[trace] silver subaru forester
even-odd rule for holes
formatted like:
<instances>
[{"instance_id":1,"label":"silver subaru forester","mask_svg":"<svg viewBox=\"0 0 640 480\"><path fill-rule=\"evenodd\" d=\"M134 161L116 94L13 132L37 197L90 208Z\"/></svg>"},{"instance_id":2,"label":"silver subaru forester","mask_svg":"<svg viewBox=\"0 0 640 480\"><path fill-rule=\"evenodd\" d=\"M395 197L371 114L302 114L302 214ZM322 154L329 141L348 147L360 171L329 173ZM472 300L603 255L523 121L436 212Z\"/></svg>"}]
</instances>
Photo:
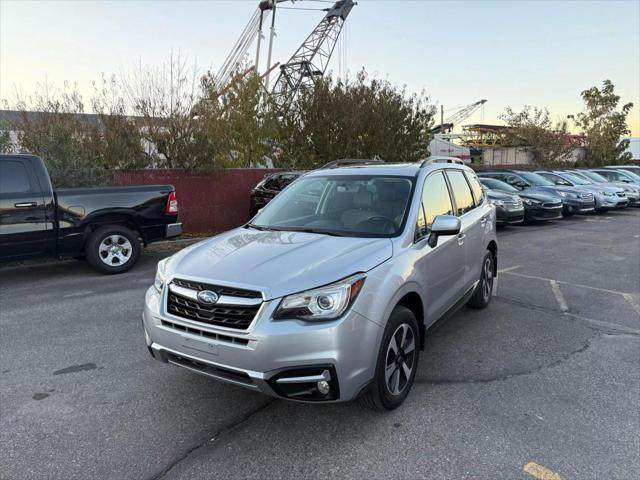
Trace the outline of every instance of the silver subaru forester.
<instances>
[{"instance_id":1,"label":"silver subaru forester","mask_svg":"<svg viewBox=\"0 0 640 480\"><path fill-rule=\"evenodd\" d=\"M464 165L426 161L415 164L360 165L315 170L300 177L278 195L246 225L191 246L159 262L154 285L147 290L143 317L145 340L152 357L220 380L281 398L310 402L338 402L360 398L363 403L376 409L392 409L403 403L414 381L420 353L431 325L461 305L484 309L490 302L497 265L497 250L494 207L487 201L475 173Z\"/></svg>"}]
</instances>

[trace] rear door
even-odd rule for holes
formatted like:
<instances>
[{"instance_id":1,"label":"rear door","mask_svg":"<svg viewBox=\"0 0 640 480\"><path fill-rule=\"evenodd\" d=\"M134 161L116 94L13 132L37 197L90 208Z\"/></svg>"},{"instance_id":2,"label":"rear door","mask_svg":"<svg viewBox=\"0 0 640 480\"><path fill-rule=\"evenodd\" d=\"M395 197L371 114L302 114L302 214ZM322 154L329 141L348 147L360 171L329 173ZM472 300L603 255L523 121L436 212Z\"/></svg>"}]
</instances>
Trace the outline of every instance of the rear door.
<instances>
[{"instance_id":1,"label":"rear door","mask_svg":"<svg viewBox=\"0 0 640 480\"><path fill-rule=\"evenodd\" d=\"M490 211L477 204L470 185L463 171L458 169L447 169L446 174L454 197L456 208L456 213L461 219L461 230L456 242L464 249L464 275L459 284L459 297L465 293L480 276L480 270L484 254L484 230L489 217Z\"/></svg>"},{"instance_id":2,"label":"rear door","mask_svg":"<svg viewBox=\"0 0 640 480\"><path fill-rule=\"evenodd\" d=\"M28 159L15 158L1 159L0 164L0 258L10 258L46 254L49 246L49 236L47 231L53 227L47 220L43 195L37 178Z\"/></svg>"}]
</instances>

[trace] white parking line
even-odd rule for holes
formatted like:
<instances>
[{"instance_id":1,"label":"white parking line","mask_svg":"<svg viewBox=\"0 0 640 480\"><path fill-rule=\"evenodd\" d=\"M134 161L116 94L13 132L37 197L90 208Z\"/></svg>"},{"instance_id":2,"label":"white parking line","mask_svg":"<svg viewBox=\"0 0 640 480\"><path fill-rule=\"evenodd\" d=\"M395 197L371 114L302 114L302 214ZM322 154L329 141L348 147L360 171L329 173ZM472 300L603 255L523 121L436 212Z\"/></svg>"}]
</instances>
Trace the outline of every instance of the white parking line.
<instances>
[{"instance_id":1,"label":"white parking line","mask_svg":"<svg viewBox=\"0 0 640 480\"><path fill-rule=\"evenodd\" d=\"M516 266L507 267L502 269L500 269L499 268L498 273L504 273L515 270L521 267L520 265L516 265Z\"/></svg>"},{"instance_id":2,"label":"white parking line","mask_svg":"<svg viewBox=\"0 0 640 480\"><path fill-rule=\"evenodd\" d=\"M499 279L497 276L494 278L493 285L492 295L494 298L497 294L498 284Z\"/></svg>"},{"instance_id":3,"label":"white parking line","mask_svg":"<svg viewBox=\"0 0 640 480\"><path fill-rule=\"evenodd\" d=\"M558 282L554 280L549 280L551 287L553 293L560 308L561 312L568 312L569 310L568 306L564 297L560 289Z\"/></svg>"},{"instance_id":4,"label":"white parking line","mask_svg":"<svg viewBox=\"0 0 640 480\"><path fill-rule=\"evenodd\" d=\"M627 293L603 288L580 284L573 283L564 281L556 280L544 277L522 274L518 273L506 272L504 274L517 276L525 278L547 281L555 281L559 284L562 284L576 287L583 288L621 295L629 294Z\"/></svg>"},{"instance_id":5,"label":"white parking line","mask_svg":"<svg viewBox=\"0 0 640 480\"><path fill-rule=\"evenodd\" d=\"M63 298L68 298L75 297L84 296L94 293L91 291L79 291L81 292L76 292L64 295L63 294Z\"/></svg>"}]
</instances>

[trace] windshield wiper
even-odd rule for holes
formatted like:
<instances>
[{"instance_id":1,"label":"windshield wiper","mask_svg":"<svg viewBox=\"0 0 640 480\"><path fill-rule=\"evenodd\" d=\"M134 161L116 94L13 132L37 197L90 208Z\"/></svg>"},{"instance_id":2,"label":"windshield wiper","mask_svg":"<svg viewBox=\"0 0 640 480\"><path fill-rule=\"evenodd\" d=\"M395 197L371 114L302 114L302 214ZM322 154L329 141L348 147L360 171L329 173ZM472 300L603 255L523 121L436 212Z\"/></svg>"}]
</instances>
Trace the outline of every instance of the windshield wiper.
<instances>
[{"instance_id":1,"label":"windshield wiper","mask_svg":"<svg viewBox=\"0 0 640 480\"><path fill-rule=\"evenodd\" d=\"M252 223L248 223L243 227L247 228L251 228L262 231L275 231L275 229L268 227L257 225Z\"/></svg>"},{"instance_id":2,"label":"windshield wiper","mask_svg":"<svg viewBox=\"0 0 640 480\"><path fill-rule=\"evenodd\" d=\"M347 236L343 233L332 230L319 229L309 228L287 228L287 230L298 232L309 233L322 234L331 236L342 237Z\"/></svg>"}]
</instances>

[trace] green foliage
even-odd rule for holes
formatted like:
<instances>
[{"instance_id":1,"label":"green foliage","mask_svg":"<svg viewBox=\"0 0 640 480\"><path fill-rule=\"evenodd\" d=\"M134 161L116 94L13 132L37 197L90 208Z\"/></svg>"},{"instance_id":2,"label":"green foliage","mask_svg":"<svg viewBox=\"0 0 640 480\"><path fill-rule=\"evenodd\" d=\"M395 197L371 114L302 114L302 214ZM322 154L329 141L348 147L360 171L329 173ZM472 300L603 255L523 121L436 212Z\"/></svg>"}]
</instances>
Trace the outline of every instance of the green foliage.
<instances>
[{"instance_id":1,"label":"green foliage","mask_svg":"<svg viewBox=\"0 0 640 480\"><path fill-rule=\"evenodd\" d=\"M76 186L94 186L106 183L106 178L100 164L100 152L101 142L95 128L84 113L84 105L80 96L76 90L65 86L65 90L53 94L38 91L31 100L34 110L43 113L36 115L30 114L23 103L17 104L17 109L21 111L20 123L17 125L20 150L41 156L48 167L53 184L58 188Z\"/></svg>"},{"instance_id":2,"label":"green foliage","mask_svg":"<svg viewBox=\"0 0 640 480\"><path fill-rule=\"evenodd\" d=\"M631 153L627 151L629 144L629 140L621 140L622 137L631 133L626 122L626 117L633 106L632 102L625 104L618 110L620 97L613 92L615 88L611 80L604 80L602 88L592 87L582 92L581 97L585 104L585 110L575 116L576 123L587 138L587 153L583 163L587 166L594 166L627 163L632 159Z\"/></svg>"},{"instance_id":3,"label":"green foliage","mask_svg":"<svg viewBox=\"0 0 640 480\"><path fill-rule=\"evenodd\" d=\"M571 157L574 146L571 141L566 122L562 122L554 125L547 109L528 106L524 106L520 112L516 112L508 106L500 117L510 128L506 132L505 145L519 147L528 152L533 163L542 166L553 167L565 164Z\"/></svg>"},{"instance_id":4,"label":"green foliage","mask_svg":"<svg viewBox=\"0 0 640 480\"><path fill-rule=\"evenodd\" d=\"M340 81L335 82L330 78L318 82L314 89L302 93L279 126L282 153L276 165L299 168L308 168L318 166L333 160L344 158L364 159L379 158L389 162L413 162L426 156L427 140L435 109L424 94L408 95L405 88L398 88L386 81L375 79L369 80L365 72L361 71L354 82L345 83Z\"/></svg>"}]
</instances>

